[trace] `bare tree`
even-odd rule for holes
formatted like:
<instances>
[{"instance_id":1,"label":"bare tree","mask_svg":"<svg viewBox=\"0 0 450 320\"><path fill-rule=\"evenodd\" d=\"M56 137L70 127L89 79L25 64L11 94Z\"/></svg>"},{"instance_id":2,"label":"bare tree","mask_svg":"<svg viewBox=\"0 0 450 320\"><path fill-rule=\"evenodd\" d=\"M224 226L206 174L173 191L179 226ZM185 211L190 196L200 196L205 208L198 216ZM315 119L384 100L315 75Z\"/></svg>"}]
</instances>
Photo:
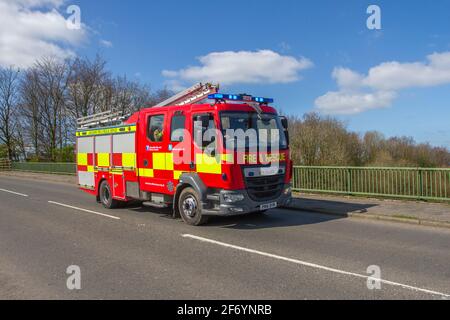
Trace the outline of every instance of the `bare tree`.
<instances>
[{"instance_id":1,"label":"bare tree","mask_svg":"<svg viewBox=\"0 0 450 320\"><path fill-rule=\"evenodd\" d=\"M19 102L20 95L19 94L19 70L10 68L6 69L0 69L0 140L6 145L8 157L11 161L16 156L15 143L17 116L17 109Z\"/></svg>"},{"instance_id":2,"label":"bare tree","mask_svg":"<svg viewBox=\"0 0 450 320\"><path fill-rule=\"evenodd\" d=\"M38 89L39 86L38 81L38 73L36 68L32 68L27 71L21 82L21 112L23 124L23 128L28 132L28 138L34 150L36 159L39 159L41 155L41 144L40 146L42 128L41 123L42 123L41 114L41 98Z\"/></svg>"},{"instance_id":3,"label":"bare tree","mask_svg":"<svg viewBox=\"0 0 450 320\"><path fill-rule=\"evenodd\" d=\"M44 59L37 62L37 67L39 68L41 77L40 85L45 98L48 99L49 103L44 105L44 107L42 111L44 120L43 122L45 131L48 135L48 140L47 149L52 161L55 161L56 149L59 145L60 150L63 146L63 139L62 141L64 127L63 126L63 118L65 115L65 109L67 98L67 93L71 72L72 71L68 62L60 62L53 59Z\"/></svg>"},{"instance_id":4,"label":"bare tree","mask_svg":"<svg viewBox=\"0 0 450 320\"><path fill-rule=\"evenodd\" d=\"M293 116L289 117L290 122L291 152L294 162L299 165L316 166L330 165L359 166L412 166L435 167L450 167L450 153L446 147L433 147L428 144L418 144L410 137L393 137L386 140L381 133L374 131L368 132L362 137L357 133L349 131L344 123L334 118L320 115L316 113L304 114L303 119Z\"/></svg>"},{"instance_id":5,"label":"bare tree","mask_svg":"<svg viewBox=\"0 0 450 320\"><path fill-rule=\"evenodd\" d=\"M98 56L93 60L77 58L71 62L72 71L68 88L68 99L66 107L68 111L75 119L84 116L90 115L100 111L103 103L101 102L102 96L102 87L107 84L110 77L109 73L105 69L106 61L99 56Z\"/></svg>"},{"instance_id":6,"label":"bare tree","mask_svg":"<svg viewBox=\"0 0 450 320\"><path fill-rule=\"evenodd\" d=\"M122 111L128 113L137 111L146 106L151 97L149 87L138 82L128 80L126 76L118 76L113 78L111 74L106 71L106 63L104 59L98 56L93 60L77 58L72 62L72 71L68 90L69 98L67 107L69 112L75 118L113 109Z\"/></svg>"},{"instance_id":7,"label":"bare tree","mask_svg":"<svg viewBox=\"0 0 450 320\"><path fill-rule=\"evenodd\" d=\"M124 76L119 76L111 81L111 105L114 110L119 110L125 113L132 113L138 111L144 107L148 107L148 102L151 100L152 96L150 93L150 88L147 86L134 81L130 81Z\"/></svg>"},{"instance_id":8,"label":"bare tree","mask_svg":"<svg viewBox=\"0 0 450 320\"><path fill-rule=\"evenodd\" d=\"M46 158L54 162L57 148L62 148L64 144L63 138L65 134L67 113L66 112L67 90L71 73L71 69L70 65L67 61L61 62L51 58L45 58L40 60L31 68L27 72L22 83L22 97L23 101L22 106L23 114L27 120L36 154L39 158L41 156L40 152L43 151Z\"/></svg>"},{"instance_id":9,"label":"bare tree","mask_svg":"<svg viewBox=\"0 0 450 320\"><path fill-rule=\"evenodd\" d=\"M165 88L158 90L154 93L150 95L149 99L147 100L146 107L150 107L154 106L163 101L169 98L174 95L174 92L173 91L168 89L165 87Z\"/></svg>"}]
</instances>

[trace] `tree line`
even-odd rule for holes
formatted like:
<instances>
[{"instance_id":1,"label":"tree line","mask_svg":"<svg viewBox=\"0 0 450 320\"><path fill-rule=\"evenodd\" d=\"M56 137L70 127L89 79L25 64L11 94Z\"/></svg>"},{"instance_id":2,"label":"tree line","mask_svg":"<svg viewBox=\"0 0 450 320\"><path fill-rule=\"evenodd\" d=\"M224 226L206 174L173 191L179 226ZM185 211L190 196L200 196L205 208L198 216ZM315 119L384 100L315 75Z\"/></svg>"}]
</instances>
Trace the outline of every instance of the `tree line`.
<instances>
[{"instance_id":1,"label":"tree line","mask_svg":"<svg viewBox=\"0 0 450 320\"><path fill-rule=\"evenodd\" d=\"M0 158L8 158L12 160L22 160L62 162L74 162L74 140L77 118L113 109L131 113L143 108L155 105L173 94L170 90L164 89L153 91L149 86L123 76L114 76L107 68L105 60L99 56L91 60L79 57L62 61L51 58L39 59L30 69L0 68ZM450 151L443 147L434 147L425 143L418 144L411 137L384 137L382 133L373 130L362 135L349 131L344 123L335 118L314 113L309 113L300 118L296 116L289 116L291 153L295 164L310 166L401 166L428 167L450 167Z\"/></svg>"},{"instance_id":2,"label":"tree line","mask_svg":"<svg viewBox=\"0 0 450 320\"><path fill-rule=\"evenodd\" d=\"M369 131L362 135L348 130L344 122L329 116L323 116L316 113L308 113L301 118L294 116L289 116L289 131L291 139L291 153L295 164L309 166L364 166L421 167L450 167L450 151L444 147L436 147L426 143L416 143L412 137L392 137L386 138L382 133L375 131Z\"/></svg>"},{"instance_id":3,"label":"tree line","mask_svg":"<svg viewBox=\"0 0 450 320\"><path fill-rule=\"evenodd\" d=\"M76 119L85 116L112 109L130 113L155 104L173 94L167 89L158 90L153 92L150 87L139 82L130 80L125 76L114 76L107 70L105 60L98 56L94 59L78 58L61 61L51 58L44 58L39 60L30 68L26 70L21 70L13 68L0 68L0 158L4 157L14 160L25 159L39 161L74 161L74 133L76 129Z\"/></svg>"}]
</instances>

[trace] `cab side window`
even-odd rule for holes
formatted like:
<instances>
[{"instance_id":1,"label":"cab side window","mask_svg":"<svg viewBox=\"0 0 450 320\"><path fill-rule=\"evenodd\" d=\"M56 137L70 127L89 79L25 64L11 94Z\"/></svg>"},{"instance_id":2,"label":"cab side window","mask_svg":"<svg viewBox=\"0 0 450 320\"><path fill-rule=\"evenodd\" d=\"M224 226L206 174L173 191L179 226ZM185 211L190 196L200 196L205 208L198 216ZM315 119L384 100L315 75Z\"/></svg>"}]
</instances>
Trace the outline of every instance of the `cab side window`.
<instances>
[{"instance_id":1,"label":"cab side window","mask_svg":"<svg viewBox=\"0 0 450 320\"><path fill-rule=\"evenodd\" d=\"M155 115L150 117L148 120L148 129L147 134L149 139L153 142L159 142L163 141L164 132L163 131L164 119L164 115Z\"/></svg>"},{"instance_id":2,"label":"cab side window","mask_svg":"<svg viewBox=\"0 0 450 320\"><path fill-rule=\"evenodd\" d=\"M196 144L204 149L209 146L214 148L216 143L216 139L215 135L213 136L209 136L205 135L206 132L216 128L213 114L203 114L199 115L194 115L193 121L194 123L194 137Z\"/></svg>"},{"instance_id":3,"label":"cab side window","mask_svg":"<svg viewBox=\"0 0 450 320\"><path fill-rule=\"evenodd\" d=\"M184 115L177 115L172 117L171 128L171 136L170 140L173 142L182 142L183 140L184 131L185 127L185 121L186 119Z\"/></svg>"}]
</instances>

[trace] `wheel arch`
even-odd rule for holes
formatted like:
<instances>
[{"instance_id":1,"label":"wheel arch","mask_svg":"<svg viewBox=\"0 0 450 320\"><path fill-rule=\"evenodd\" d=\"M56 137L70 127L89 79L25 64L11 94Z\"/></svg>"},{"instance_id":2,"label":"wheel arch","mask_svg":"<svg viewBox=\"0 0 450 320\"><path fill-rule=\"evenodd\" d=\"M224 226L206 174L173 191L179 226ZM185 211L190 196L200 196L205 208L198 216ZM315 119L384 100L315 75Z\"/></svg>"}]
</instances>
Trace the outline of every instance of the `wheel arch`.
<instances>
[{"instance_id":1,"label":"wheel arch","mask_svg":"<svg viewBox=\"0 0 450 320\"><path fill-rule=\"evenodd\" d=\"M107 181L107 178L104 177L100 179L97 185L96 190L96 198L97 202L100 202L100 188L103 182L103 181Z\"/></svg>"},{"instance_id":2,"label":"wheel arch","mask_svg":"<svg viewBox=\"0 0 450 320\"><path fill-rule=\"evenodd\" d=\"M177 185L173 203L173 212L174 218L180 217L180 213L178 209L179 197L181 193L185 188L190 187L194 189L199 195L201 201L203 201L206 196L206 192L207 188L206 187L200 178L197 173L183 173L180 177L178 186Z\"/></svg>"}]
</instances>

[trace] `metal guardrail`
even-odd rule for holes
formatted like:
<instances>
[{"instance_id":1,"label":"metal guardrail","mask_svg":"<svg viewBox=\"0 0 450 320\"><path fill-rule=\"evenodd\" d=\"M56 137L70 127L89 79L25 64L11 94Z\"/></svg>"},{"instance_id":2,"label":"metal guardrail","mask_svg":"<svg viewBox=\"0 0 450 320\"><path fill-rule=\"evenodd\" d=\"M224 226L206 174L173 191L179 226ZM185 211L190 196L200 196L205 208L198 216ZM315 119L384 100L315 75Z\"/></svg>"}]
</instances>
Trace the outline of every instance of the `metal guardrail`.
<instances>
[{"instance_id":1,"label":"metal guardrail","mask_svg":"<svg viewBox=\"0 0 450 320\"><path fill-rule=\"evenodd\" d=\"M11 170L11 161L8 159L2 159L4 158L0 159L0 171L7 171Z\"/></svg>"},{"instance_id":2,"label":"metal guardrail","mask_svg":"<svg viewBox=\"0 0 450 320\"><path fill-rule=\"evenodd\" d=\"M54 163L32 162L12 162L12 170L21 171L35 172L40 173L65 174L70 175L76 175L76 163Z\"/></svg>"},{"instance_id":3,"label":"metal guardrail","mask_svg":"<svg viewBox=\"0 0 450 320\"><path fill-rule=\"evenodd\" d=\"M375 196L424 200L450 201L450 168L414 168L370 167L323 167L295 166L293 174L293 190L296 191L368 196Z\"/></svg>"},{"instance_id":4,"label":"metal guardrail","mask_svg":"<svg viewBox=\"0 0 450 320\"><path fill-rule=\"evenodd\" d=\"M450 201L450 168L411 168L389 167L335 167L313 166L294 166L293 179L292 183L294 191L352 195L371 196L425 200ZM76 163L48 163L14 162L10 164L12 170L72 175L76 175ZM0 171L2 166L0 161Z\"/></svg>"}]
</instances>

